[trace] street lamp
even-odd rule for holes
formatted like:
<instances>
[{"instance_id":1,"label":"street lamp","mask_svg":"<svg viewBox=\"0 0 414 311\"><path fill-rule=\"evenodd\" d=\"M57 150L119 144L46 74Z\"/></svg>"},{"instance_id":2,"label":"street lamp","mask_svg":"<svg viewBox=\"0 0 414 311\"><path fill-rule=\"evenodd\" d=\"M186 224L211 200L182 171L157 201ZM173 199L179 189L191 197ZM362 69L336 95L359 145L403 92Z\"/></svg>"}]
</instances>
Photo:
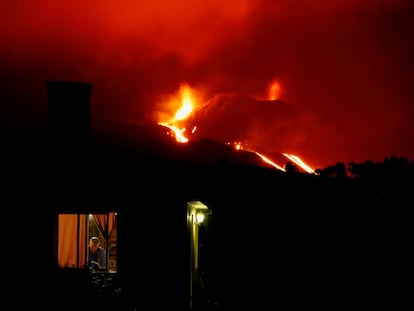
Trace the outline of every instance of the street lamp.
<instances>
[{"instance_id":1,"label":"street lamp","mask_svg":"<svg viewBox=\"0 0 414 311\"><path fill-rule=\"evenodd\" d=\"M190 242L190 303L190 309L194 308L193 307L193 298L198 295L199 285L199 240L198 236L199 232L199 226L205 222L207 216L212 214L212 212L206 205L199 201L191 201L187 203L187 222L189 230Z\"/></svg>"}]
</instances>

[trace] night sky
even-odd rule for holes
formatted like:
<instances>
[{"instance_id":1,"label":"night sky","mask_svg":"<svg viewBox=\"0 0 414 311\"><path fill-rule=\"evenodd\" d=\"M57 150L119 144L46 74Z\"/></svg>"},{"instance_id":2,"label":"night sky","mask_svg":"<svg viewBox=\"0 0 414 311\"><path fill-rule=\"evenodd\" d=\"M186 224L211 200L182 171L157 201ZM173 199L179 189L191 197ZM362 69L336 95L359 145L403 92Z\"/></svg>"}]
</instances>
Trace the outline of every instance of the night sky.
<instances>
[{"instance_id":1,"label":"night sky","mask_svg":"<svg viewBox=\"0 0 414 311\"><path fill-rule=\"evenodd\" d=\"M205 110L203 116L204 132L218 138L243 126L243 132L259 137L265 152L286 152L297 154L314 167L322 167L340 162L380 161L392 155L414 158L414 0L215 0L204 1L130 0L15 0L0 2L0 76L1 80L0 103L0 120L5 127L23 126L40 127L45 124L47 95L44 82L52 80L73 80L93 83L91 106L93 122L157 122L155 112L162 110L163 98L178 91L180 83L186 82L195 89L206 102L214 104L214 109ZM277 102L264 101L271 81L279 82L280 92Z\"/></svg>"}]
</instances>

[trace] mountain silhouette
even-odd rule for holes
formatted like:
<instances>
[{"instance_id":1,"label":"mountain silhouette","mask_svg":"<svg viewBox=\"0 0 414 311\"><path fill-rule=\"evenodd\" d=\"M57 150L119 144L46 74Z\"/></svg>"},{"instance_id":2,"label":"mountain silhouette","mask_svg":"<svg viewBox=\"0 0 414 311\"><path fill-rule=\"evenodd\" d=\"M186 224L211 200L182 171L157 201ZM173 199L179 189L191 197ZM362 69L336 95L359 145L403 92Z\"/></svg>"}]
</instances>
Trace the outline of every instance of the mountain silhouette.
<instances>
[{"instance_id":1,"label":"mountain silhouette","mask_svg":"<svg viewBox=\"0 0 414 311\"><path fill-rule=\"evenodd\" d=\"M295 119L295 107L283 101L277 100L261 100L243 96L237 96L224 95L214 97L199 110L194 112L190 118L184 122L188 128L197 127L193 137L202 138L206 137L227 143L240 142L254 150L261 152L269 151L276 152L284 152L290 149L291 144L289 138L289 134Z\"/></svg>"},{"instance_id":2,"label":"mountain silhouette","mask_svg":"<svg viewBox=\"0 0 414 311\"><path fill-rule=\"evenodd\" d=\"M254 165L264 167L271 167L261 160L262 159L253 152L242 150L237 150L233 147L229 145L214 139L206 138L191 140L186 143L180 143L176 141L174 136L169 132L169 129L161 125L148 123L135 123L133 124L121 124L115 125L110 129L98 129L93 132L93 140L96 146L100 145L127 151L138 156L149 157L163 161L184 161L193 164L199 164L214 165L222 163L235 164Z\"/></svg>"}]
</instances>

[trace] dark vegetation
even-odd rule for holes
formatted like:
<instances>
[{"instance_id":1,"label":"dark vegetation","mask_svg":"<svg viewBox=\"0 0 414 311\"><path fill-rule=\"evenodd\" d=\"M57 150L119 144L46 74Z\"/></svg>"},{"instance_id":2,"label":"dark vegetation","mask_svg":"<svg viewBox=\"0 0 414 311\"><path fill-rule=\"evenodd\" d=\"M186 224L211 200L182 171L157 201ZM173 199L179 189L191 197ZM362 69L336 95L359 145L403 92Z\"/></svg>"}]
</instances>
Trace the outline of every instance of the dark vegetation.
<instances>
[{"instance_id":1,"label":"dark vegetation","mask_svg":"<svg viewBox=\"0 0 414 311\"><path fill-rule=\"evenodd\" d=\"M90 123L89 98L91 85L73 82L48 83L48 125L43 129L2 127L0 135L1 153L1 187L3 232L5 305L14 310L33 309L78 310L186 310L189 306L189 274L190 260L187 201L202 201L214 212L200 228L200 260L198 290L194 297L194 310L271 310L280 308L299 309L377 308L398 309L410 300L407 278L411 265L412 225L411 210L413 205L414 163L403 157L392 156L379 163L339 163L317 170L315 174L302 173L293 163L286 163L286 173L267 166L253 153L237 150L227 145L208 139L178 145L160 126L144 124L119 127L94 128ZM59 213L101 213L107 211L117 211L117 276L93 274L87 269L68 269L57 266L57 217Z\"/></svg>"},{"instance_id":2,"label":"dark vegetation","mask_svg":"<svg viewBox=\"0 0 414 311\"><path fill-rule=\"evenodd\" d=\"M8 230L7 254L12 255L7 266L12 275L3 281L10 291L34 298L14 301L15 309L24 306L54 307L58 310L79 310L99 306L103 310L120 310L172 308L182 309L187 306L186 297L188 260L185 212L185 205L188 200L201 200L213 210L213 215L202 232L201 265L203 288L197 309L231 310L238 308L264 310L288 306L292 308L315 307L327 309L361 306L368 307L388 306L394 308L406 301L409 291L405 283L411 263L409 259L412 231L412 224L409 217L413 204L414 163L403 157L392 156L379 163L340 163L317 170L316 174L301 173L293 164L287 164L285 173L252 163L252 158L235 156L222 146L211 141L201 142L183 147L170 142L147 141L142 146L100 136L81 145L68 141L56 145L44 131L9 130L3 132L2 185L4 222ZM77 210L116 210L127 216L120 220L120 245L125 251L119 253L120 271L115 279L91 279L87 271L67 272L56 268L54 246L55 212L61 208ZM201 158L208 151L207 159Z\"/></svg>"}]
</instances>

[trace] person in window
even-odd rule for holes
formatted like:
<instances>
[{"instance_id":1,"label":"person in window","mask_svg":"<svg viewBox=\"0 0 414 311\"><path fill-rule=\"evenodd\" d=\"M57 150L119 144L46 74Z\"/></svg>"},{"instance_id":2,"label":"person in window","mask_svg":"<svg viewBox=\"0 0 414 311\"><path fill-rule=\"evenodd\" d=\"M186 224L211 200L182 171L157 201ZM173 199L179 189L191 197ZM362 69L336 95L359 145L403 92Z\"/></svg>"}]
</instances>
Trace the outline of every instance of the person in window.
<instances>
[{"instance_id":1,"label":"person in window","mask_svg":"<svg viewBox=\"0 0 414 311\"><path fill-rule=\"evenodd\" d=\"M95 237L91 237L89 243L89 262L88 260L90 267L94 270L103 270L107 268L107 263L106 265L107 259L106 251L101 245L100 247L100 242L99 238Z\"/></svg>"}]
</instances>

